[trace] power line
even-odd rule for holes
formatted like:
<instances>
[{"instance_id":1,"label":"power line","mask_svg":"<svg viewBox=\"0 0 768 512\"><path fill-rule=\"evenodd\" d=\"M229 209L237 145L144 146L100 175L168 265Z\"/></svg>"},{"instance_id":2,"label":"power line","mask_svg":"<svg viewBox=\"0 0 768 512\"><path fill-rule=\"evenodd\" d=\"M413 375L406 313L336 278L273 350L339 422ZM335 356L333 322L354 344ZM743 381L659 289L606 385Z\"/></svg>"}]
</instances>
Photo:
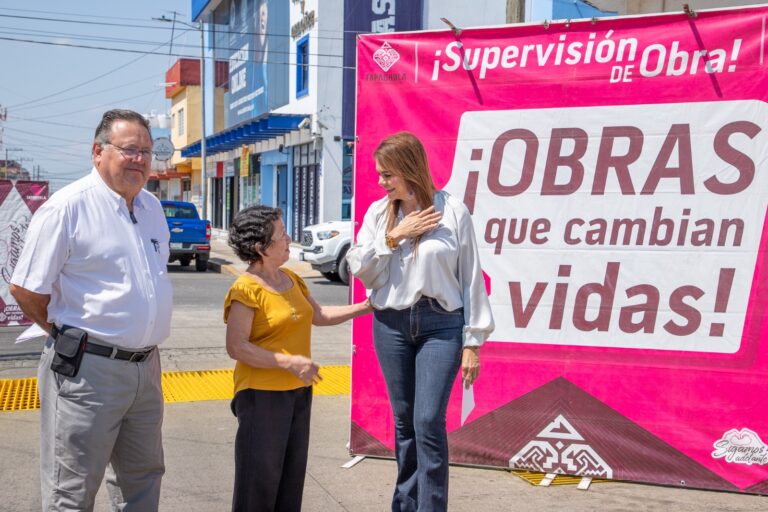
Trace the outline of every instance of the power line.
<instances>
[{"instance_id":1,"label":"power line","mask_svg":"<svg viewBox=\"0 0 768 512\"><path fill-rule=\"evenodd\" d=\"M109 51L124 53L140 53L143 57L149 55L158 55L165 56L166 54L153 51L145 51L128 49L93 46L56 42L41 41L3 37L0 37L0 40L56 46ZM337 69L357 69L353 66L341 66L321 64L303 64L309 67ZM263 62L281 65L287 65L294 66L298 63L292 62L267 60ZM173 54L173 56L195 60L200 57L186 54ZM249 59L229 59L230 62L235 61L241 61L248 62ZM216 60L211 57L205 57L206 60ZM249 53L253 52L257 52L257 50L249 50ZM26 104L22 103L13 107Z\"/></svg>"},{"instance_id":2,"label":"power line","mask_svg":"<svg viewBox=\"0 0 768 512\"><path fill-rule=\"evenodd\" d=\"M95 77L90 78L85 81L75 85L39 98L11 106L8 108L16 108L34 103L71 91L84 85L89 84L118 71L125 69L125 68L150 54L146 52L131 52L134 53L143 53L140 56L126 63L120 65L110 70ZM151 51L157 50L165 45L164 43ZM186 31L179 34L180 38ZM15 39L7 39L11 41Z\"/></svg>"},{"instance_id":3,"label":"power line","mask_svg":"<svg viewBox=\"0 0 768 512\"><path fill-rule=\"evenodd\" d=\"M111 16L103 16L88 14L82 14L67 12L41 11L43 10L24 9L0 7L0 11L4 11L25 12L52 15L60 14L61 15L66 15L85 18L106 19L120 20L139 21L144 21L144 18L134 18Z\"/></svg>"},{"instance_id":4,"label":"power line","mask_svg":"<svg viewBox=\"0 0 768 512\"><path fill-rule=\"evenodd\" d=\"M70 33L42 31L33 30L30 32L21 31L11 32L7 31L0 32L0 34L38 37L44 37L57 38L64 37L73 40L103 42L108 43L127 43L139 45L155 45L160 44L164 46L170 43L159 43L156 41L150 41L138 39L134 39L114 38L97 36L91 37L86 37ZM286 55L292 55L295 53L290 51L269 50L265 52L261 50L254 49L247 52L250 54L262 54L264 53ZM339 58L343 58L343 54L323 53L309 53L310 56ZM228 51L230 52L243 51L241 47L228 47L220 46L215 48L216 51ZM175 43L177 47L199 49L199 44L193 44ZM189 33L192 30L188 29L185 33ZM6 29L9 27L0 27L0 29ZM174 55L169 52L169 56Z\"/></svg>"},{"instance_id":5,"label":"power line","mask_svg":"<svg viewBox=\"0 0 768 512\"><path fill-rule=\"evenodd\" d=\"M126 87L140 83L156 77L157 73L154 73L141 79L112 87L100 90L82 94L83 95L69 97L54 101L31 106L23 107L14 109L15 111L31 109L67 102L85 97L93 96L101 93L114 91L114 90Z\"/></svg>"},{"instance_id":6,"label":"power line","mask_svg":"<svg viewBox=\"0 0 768 512\"><path fill-rule=\"evenodd\" d=\"M107 107L111 107L119 103L155 94L158 90L154 89L153 90L129 97L123 98L106 103L83 109L62 113L45 115L45 116L34 118L23 118L15 116L8 116L9 118L30 121L39 121L44 122L48 119L70 115L86 111L95 110ZM81 128L80 126L70 125L69 126ZM86 128L90 129L93 127L88 127ZM56 124L55 122L50 124Z\"/></svg>"},{"instance_id":7,"label":"power line","mask_svg":"<svg viewBox=\"0 0 768 512\"><path fill-rule=\"evenodd\" d=\"M167 44L160 41L153 41L114 37L95 35L80 34L65 32L55 32L47 30L39 30L28 28L23 29L16 27L0 26L0 29L7 35L14 35L44 37L64 37L68 39L105 42L122 43L149 44ZM191 32L191 29L187 29L187 32Z\"/></svg>"},{"instance_id":8,"label":"power line","mask_svg":"<svg viewBox=\"0 0 768 512\"><path fill-rule=\"evenodd\" d=\"M37 147L58 149L59 148L72 149L76 146L90 146L92 142L87 141L76 143L57 144L45 143L38 141L32 141L23 137L20 137L11 133L8 139L9 143L8 145L20 145Z\"/></svg>"},{"instance_id":9,"label":"power line","mask_svg":"<svg viewBox=\"0 0 768 512\"><path fill-rule=\"evenodd\" d=\"M79 143L80 141L58 137L27 131L18 128L5 126L4 125L4 129L26 134L26 135L30 135L38 137L42 137L48 139L52 139L67 142Z\"/></svg>"},{"instance_id":10,"label":"power line","mask_svg":"<svg viewBox=\"0 0 768 512\"><path fill-rule=\"evenodd\" d=\"M26 12L47 15L61 15L79 18L88 18L114 20L139 21L137 22L148 21L144 18L121 17L115 16L103 16L87 14L82 14L70 12L61 12L26 9L10 8L0 7L0 11ZM322 30L318 28L317 32L331 33L335 34L340 33L350 33L354 34L365 33L370 33L370 31L338 30ZM179 20L176 23L192 25L195 23ZM239 34L244 32L236 31L220 31L222 32ZM293 37L292 35L286 34L279 34L280 36ZM29 19L43 19L30 16ZM162 12L172 13L176 11L164 11ZM216 24L216 26L222 26L225 24ZM57 19L54 21L63 21ZM342 38L336 38L338 41ZM279 35L277 34L269 34L272 35Z\"/></svg>"},{"instance_id":11,"label":"power line","mask_svg":"<svg viewBox=\"0 0 768 512\"><path fill-rule=\"evenodd\" d=\"M167 27L155 25L133 24L129 24L89 21L28 16L0 14L1 17L39 21L80 24L121 27L128 28L145 28L163 30L170 30ZM295 39L294 35L272 32L253 32L237 30L216 30L214 27L214 32L220 34L250 35L254 35L270 37L283 37ZM317 29L317 32L342 33L360 34L371 33L368 31L334 30L323 30ZM318 35L318 39L343 41L344 37L331 37ZM222 24L208 24L216 27L225 26ZM193 25L186 22L182 22L189 25Z\"/></svg>"},{"instance_id":12,"label":"power line","mask_svg":"<svg viewBox=\"0 0 768 512\"><path fill-rule=\"evenodd\" d=\"M52 22L67 23L92 25L121 27L130 28L139 28L160 29L167 30L167 27L160 27L152 25L127 24L79 20L57 19L58 18L39 17L16 15L0 14L0 17L5 18Z\"/></svg>"},{"instance_id":13,"label":"power line","mask_svg":"<svg viewBox=\"0 0 768 512\"><path fill-rule=\"evenodd\" d=\"M95 128L89 127L78 125L54 122L44 118L37 119L33 118L26 118L15 116L7 116L11 120L15 120L27 122L43 123L44 124L60 126L71 128L86 129L91 130ZM66 114L60 114L56 116L48 116L51 117L57 117L72 114L67 112ZM81 112L84 110L80 110L76 112Z\"/></svg>"}]
</instances>

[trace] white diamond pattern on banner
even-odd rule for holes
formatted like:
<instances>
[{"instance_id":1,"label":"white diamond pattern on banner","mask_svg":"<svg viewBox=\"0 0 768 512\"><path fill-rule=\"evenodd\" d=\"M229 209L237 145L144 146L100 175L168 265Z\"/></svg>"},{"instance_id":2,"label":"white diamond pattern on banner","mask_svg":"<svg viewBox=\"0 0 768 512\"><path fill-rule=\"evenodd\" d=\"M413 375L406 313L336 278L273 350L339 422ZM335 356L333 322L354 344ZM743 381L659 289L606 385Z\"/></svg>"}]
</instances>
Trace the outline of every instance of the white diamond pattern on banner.
<instances>
[{"instance_id":1,"label":"white diamond pattern on banner","mask_svg":"<svg viewBox=\"0 0 768 512\"><path fill-rule=\"evenodd\" d=\"M509 467L522 468L545 473L574 475L612 479L613 470L590 445L585 443L583 438L561 413L531 441L510 459Z\"/></svg>"}]
</instances>

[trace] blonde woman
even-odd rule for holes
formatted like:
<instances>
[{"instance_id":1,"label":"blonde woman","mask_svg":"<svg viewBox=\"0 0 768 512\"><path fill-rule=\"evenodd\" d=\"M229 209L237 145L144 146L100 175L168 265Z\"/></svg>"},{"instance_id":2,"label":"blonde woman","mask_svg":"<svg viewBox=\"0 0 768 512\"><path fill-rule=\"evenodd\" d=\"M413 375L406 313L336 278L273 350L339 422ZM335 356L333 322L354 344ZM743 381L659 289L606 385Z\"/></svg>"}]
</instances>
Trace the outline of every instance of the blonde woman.
<instances>
[{"instance_id":1,"label":"blonde woman","mask_svg":"<svg viewBox=\"0 0 768 512\"><path fill-rule=\"evenodd\" d=\"M445 416L451 389L460 365L464 386L472 385L479 374L479 348L495 328L481 270L472 222L467 207L446 192L436 190L429 169L425 150L418 138L406 131L387 137L373 153L380 184L387 196L371 204L366 214L357 241L347 256L351 272L371 291L370 300L374 308L373 336L377 356L386 382L395 422L395 451L398 473L392 504L392 511L447 510L448 450Z\"/></svg>"}]
</instances>

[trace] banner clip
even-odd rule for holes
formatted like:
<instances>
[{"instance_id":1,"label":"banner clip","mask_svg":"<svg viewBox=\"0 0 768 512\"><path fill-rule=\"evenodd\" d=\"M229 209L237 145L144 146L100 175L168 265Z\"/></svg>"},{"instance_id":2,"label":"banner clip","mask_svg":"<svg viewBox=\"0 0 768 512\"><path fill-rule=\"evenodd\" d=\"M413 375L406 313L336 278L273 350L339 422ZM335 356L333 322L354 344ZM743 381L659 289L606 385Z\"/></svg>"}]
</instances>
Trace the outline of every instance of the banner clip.
<instances>
[{"instance_id":1,"label":"banner clip","mask_svg":"<svg viewBox=\"0 0 768 512\"><path fill-rule=\"evenodd\" d=\"M695 18L698 16L697 15L696 11L690 8L689 4L683 4L683 11L687 14L689 18Z\"/></svg>"},{"instance_id":2,"label":"banner clip","mask_svg":"<svg viewBox=\"0 0 768 512\"><path fill-rule=\"evenodd\" d=\"M446 18L440 18L441 21L450 27L450 28L456 37L460 37L461 33L462 33L462 29L458 28L451 22Z\"/></svg>"}]
</instances>

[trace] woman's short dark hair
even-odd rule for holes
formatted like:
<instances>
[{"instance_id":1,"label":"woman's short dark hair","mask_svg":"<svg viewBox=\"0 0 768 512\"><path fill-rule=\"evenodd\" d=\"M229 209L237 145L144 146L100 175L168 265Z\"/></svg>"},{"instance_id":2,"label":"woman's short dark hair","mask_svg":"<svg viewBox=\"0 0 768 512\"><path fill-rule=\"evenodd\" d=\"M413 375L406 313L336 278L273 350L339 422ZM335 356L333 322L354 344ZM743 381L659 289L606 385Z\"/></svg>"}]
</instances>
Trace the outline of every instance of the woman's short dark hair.
<instances>
[{"instance_id":1,"label":"woman's short dark hair","mask_svg":"<svg viewBox=\"0 0 768 512\"><path fill-rule=\"evenodd\" d=\"M274 222L282 217L282 212L280 208L275 208L263 205L254 205L239 211L236 215L229 229L228 243L240 259L249 263L259 262L263 259L260 253L271 245L274 234Z\"/></svg>"}]
</instances>

